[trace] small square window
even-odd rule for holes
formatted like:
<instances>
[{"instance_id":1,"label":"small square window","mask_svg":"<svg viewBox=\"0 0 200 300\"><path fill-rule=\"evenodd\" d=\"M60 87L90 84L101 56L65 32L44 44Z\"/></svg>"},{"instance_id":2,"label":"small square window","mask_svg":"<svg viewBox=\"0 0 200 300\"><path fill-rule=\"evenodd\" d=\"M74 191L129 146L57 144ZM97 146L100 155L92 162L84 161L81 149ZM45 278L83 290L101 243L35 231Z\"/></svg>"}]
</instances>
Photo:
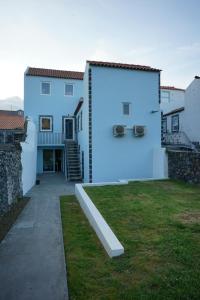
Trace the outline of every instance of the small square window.
<instances>
[{"instance_id":1,"label":"small square window","mask_svg":"<svg viewBox=\"0 0 200 300\"><path fill-rule=\"evenodd\" d=\"M123 115L130 115L130 103L126 102L124 102L123 105Z\"/></svg>"},{"instance_id":2,"label":"small square window","mask_svg":"<svg viewBox=\"0 0 200 300\"><path fill-rule=\"evenodd\" d=\"M53 124L52 120L52 116L41 116L40 119L40 131L52 131Z\"/></svg>"},{"instance_id":3,"label":"small square window","mask_svg":"<svg viewBox=\"0 0 200 300\"><path fill-rule=\"evenodd\" d=\"M42 82L41 85L41 94L44 95L50 95L50 82Z\"/></svg>"},{"instance_id":4,"label":"small square window","mask_svg":"<svg viewBox=\"0 0 200 300\"><path fill-rule=\"evenodd\" d=\"M172 115L171 122L172 122L171 125L172 132L178 132L179 130L179 115L174 115L173 117Z\"/></svg>"},{"instance_id":5,"label":"small square window","mask_svg":"<svg viewBox=\"0 0 200 300\"><path fill-rule=\"evenodd\" d=\"M73 84L65 84L65 96L73 96Z\"/></svg>"}]
</instances>

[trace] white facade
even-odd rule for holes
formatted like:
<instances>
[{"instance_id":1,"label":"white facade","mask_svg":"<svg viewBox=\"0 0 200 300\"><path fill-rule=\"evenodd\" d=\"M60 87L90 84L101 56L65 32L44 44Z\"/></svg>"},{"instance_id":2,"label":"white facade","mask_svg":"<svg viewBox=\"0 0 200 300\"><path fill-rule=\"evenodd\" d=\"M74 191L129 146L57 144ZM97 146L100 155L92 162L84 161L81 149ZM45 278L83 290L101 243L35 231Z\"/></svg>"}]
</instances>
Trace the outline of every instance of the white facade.
<instances>
[{"instance_id":1,"label":"white facade","mask_svg":"<svg viewBox=\"0 0 200 300\"><path fill-rule=\"evenodd\" d=\"M161 101L160 105L161 111L165 114L173 110L177 109L181 107L184 107L184 104L185 90L173 87L167 87L161 86Z\"/></svg>"},{"instance_id":2,"label":"white facade","mask_svg":"<svg viewBox=\"0 0 200 300\"><path fill-rule=\"evenodd\" d=\"M36 127L32 120L28 118L27 123L28 121L27 126L26 138L24 142L21 142L22 151L21 155L22 171L22 183L23 195L25 195L32 187L35 183L36 179L36 177L37 147L37 138Z\"/></svg>"},{"instance_id":3,"label":"white facade","mask_svg":"<svg viewBox=\"0 0 200 300\"><path fill-rule=\"evenodd\" d=\"M29 68L25 74L25 114L33 118L38 132L37 153L37 173L61 171L66 174L76 172L73 170L68 172L70 163L69 139L65 133L65 119L73 119L73 124L71 128L74 138L70 138L77 146L80 153L81 179L85 182L105 182L133 178L164 178L164 169L155 162L155 148L160 162L166 159L161 147L161 115L159 103L160 87L160 70L148 67L112 63L87 61L85 71L79 79L59 78L64 74L57 70L39 69ZM117 137L113 135L113 125L122 125L125 129L124 137ZM74 89L73 97L64 95L64 87L66 83L73 85ZM138 126L144 127L144 135L139 137L134 134L133 126ZM48 132L44 132L44 128L40 124L42 119L51 120L51 127L47 121ZM43 94L40 88L44 83L50 87L50 92ZM77 76L77 72L62 71L67 76L72 73ZM57 169L56 165L61 161L62 167ZM71 168L76 170L78 166Z\"/></svg>"},{"instance_id":4,"label":"white facade","mask_svg":"<svg viewBox=\"0 0 200 300\"><path fill-rule=\"evenodd\" d=\"M183 127L185 132L188 136L192 142L200 142L200 77L196 76L186 90L185 95L185 110L184 114Z\"/></svg>"}]
</instances>

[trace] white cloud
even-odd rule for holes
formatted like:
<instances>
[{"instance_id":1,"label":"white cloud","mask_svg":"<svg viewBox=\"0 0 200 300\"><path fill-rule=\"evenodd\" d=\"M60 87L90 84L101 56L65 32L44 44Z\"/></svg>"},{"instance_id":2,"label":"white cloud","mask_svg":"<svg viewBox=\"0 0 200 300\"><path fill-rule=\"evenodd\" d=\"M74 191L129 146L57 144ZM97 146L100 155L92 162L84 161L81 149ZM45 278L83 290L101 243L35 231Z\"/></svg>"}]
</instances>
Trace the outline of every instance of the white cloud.
<instances>
[{"instance_id":1,"label":"white cloud","mask_svg":"<svg viewBox=\"0 0 200 300\"><path fill-rule=\"evenodd\" d=\"M0 109L5 110L14 110L23 109L23 101L20 97L14 96L12 97L11 97L4 99L0 99Z\"/></svg>"}]
</instances>

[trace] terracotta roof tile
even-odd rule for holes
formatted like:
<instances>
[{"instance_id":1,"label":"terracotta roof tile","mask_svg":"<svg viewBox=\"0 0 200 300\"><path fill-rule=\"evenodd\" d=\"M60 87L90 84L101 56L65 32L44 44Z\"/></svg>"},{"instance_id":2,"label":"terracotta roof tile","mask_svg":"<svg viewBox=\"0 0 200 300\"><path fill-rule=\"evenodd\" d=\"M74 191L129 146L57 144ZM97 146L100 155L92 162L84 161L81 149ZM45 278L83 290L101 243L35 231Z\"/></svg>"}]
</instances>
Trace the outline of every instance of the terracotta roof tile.
<instances>
[{"instance_id":1,"label":"terracotta roof tile","mask_svg":"<svg viewBox=\"0 0 200 300\"><path fill-rule=\"evenodd\" d=\"M174 90L185 91L185 89L177 88L173 86L162 86L159 88L169 90Z\"/></svg>"},{"instance_id":2,"label":"terracotta roof tile","mask_svg":"<svg viewBox=\"0 0 200 300\"><path fill-rule=\"evenodd\" d=\"M6 114L4 115L1 114L0 117L0 129L23 129L24 127L25 120L23 116L7 115Z\"/></svg>"},{"instance_id":3,"label":"terracotta roof tile","mask_svg":"<svg viewBox=\"0 0 200 300\"><path fill-rule=\"evenodd\" d=\"M73 71L57 70L52 69L36 68L29 67L26 73L24 74L27 76L36 76L47 77L51 77L67 79L83 80L83 76L85 74L82 72Z\"/></svg>"},{"instance_id":4,"label":"terracotta roof tile","mask_svg":"<svg viewBox=\"0 0 200 300\"><path fill-rule=\"evenodd\" d=\"M156 72L160 72L161 70L147 66L140 65L128 64L112 62L93 61L88 60L87 63L94 66L105 67L117 68L126 69L136 70L147 71Z\"/></svg>"}]
</instances>

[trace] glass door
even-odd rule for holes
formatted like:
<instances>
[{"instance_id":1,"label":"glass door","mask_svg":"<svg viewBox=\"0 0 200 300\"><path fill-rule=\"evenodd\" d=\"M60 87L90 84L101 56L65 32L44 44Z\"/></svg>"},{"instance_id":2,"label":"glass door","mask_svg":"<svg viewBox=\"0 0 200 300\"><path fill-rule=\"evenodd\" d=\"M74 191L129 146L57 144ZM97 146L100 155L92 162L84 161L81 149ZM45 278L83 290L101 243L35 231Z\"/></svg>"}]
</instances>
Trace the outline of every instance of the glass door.
<instances>
[{"instance_id":1,"label":"glass door","mask_svg":"<svg viewBox=\"0 0 200 300\"><path fill-rule=\"evenodd\" d=\"M72 118L66 118L64 119L64 123L65 139L68 140L73 140L74 138L74 119Z\"/></svg>"},{"instance_id":2,"label":"glass door","mask_svg":"<svg viewBox=\"0 0 200 300\"><path fill-rule=\"evenodd\" d=\"M46 172L52 172L56 171L54 169L54 150L44 149L43 152L43 171Z\"/></svg>"}]
</instances>

